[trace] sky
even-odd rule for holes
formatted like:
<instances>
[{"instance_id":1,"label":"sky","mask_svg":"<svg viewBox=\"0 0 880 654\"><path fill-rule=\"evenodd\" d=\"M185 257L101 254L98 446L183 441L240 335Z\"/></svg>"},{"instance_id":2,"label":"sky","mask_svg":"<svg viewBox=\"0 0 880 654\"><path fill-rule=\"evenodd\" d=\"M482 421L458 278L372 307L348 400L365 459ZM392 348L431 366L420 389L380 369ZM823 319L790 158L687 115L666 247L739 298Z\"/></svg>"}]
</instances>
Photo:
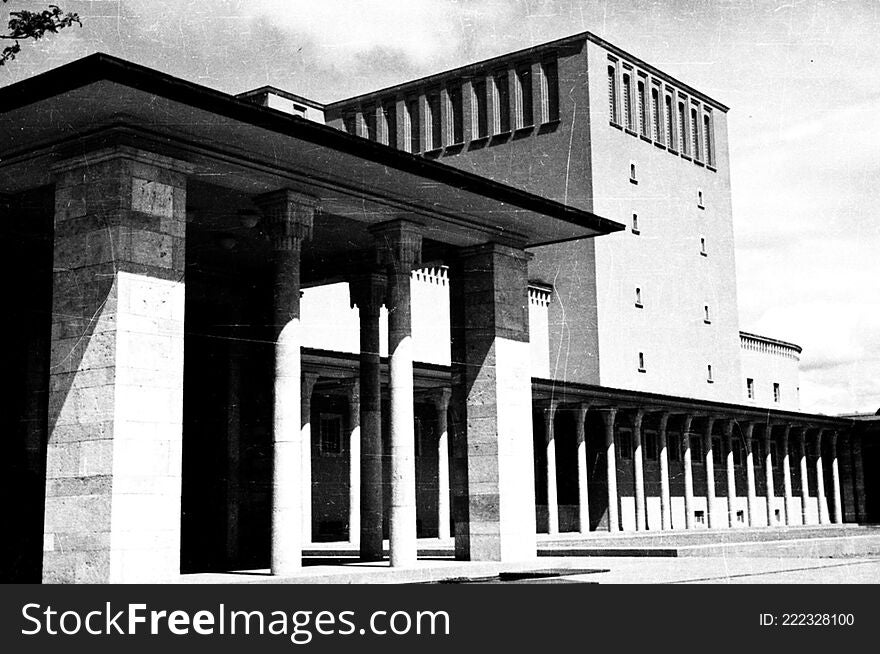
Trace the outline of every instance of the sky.
<instances>
[{"instance_id":1,"label":"sky","mask_svg":"<svg viewBox=\"0 0 880 654\"><path fill-rule=\"evenodd\" d=\"M270 84L324 103L584 31L592 32L731 107L728 113L740 328L801 344L801 409L814 413L876 412L880 404L880 221L873 215L880 203L880 48L880 0L662 0L622 2L580 0L54 0L66 10L79 12L84 25L26 47L16 61L0 69L0 87L99 50L232 94ZM44 3L12 0L0 10L41 7Z\"/></svg>"}]
</instances>

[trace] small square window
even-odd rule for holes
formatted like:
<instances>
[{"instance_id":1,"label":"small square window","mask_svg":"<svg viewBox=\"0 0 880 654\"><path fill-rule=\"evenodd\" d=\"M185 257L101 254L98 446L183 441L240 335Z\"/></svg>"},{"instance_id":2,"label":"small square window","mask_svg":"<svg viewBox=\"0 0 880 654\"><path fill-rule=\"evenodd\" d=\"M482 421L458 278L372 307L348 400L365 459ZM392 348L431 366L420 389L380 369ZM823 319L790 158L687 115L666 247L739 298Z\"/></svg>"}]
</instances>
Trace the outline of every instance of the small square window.
<instances>
[{"instance_id":1,"label":"small square window","mask_svg":"<svg viewBox=\"0 0 880 654\"><path fill-rule=\"evenodd\" d=\"M632 215L632 233L637 235L640 234L638 215L634 212Z\"/></svg>"},{"instance_id":2,"label":"small square window","mask_svg":"<svg viewBox=\"0 0 880 654\"><path fill-rule=\"evenodd\" d=\"M745 512L742 510L737 510L736 513L736 519L737 523L744 524L745 522Z\"/></svg>"},{"instance_id":3,"label":"small square window","mask_svg":"<svg viewBox=\"0 0 880 654\"><path fill-rule=\"evenodd\" d=\"M696 524L701 525L705 525L706 523L705 512L702 510L695 510L694 515L695 520Z\"/></svg>"},{"instance_id":4,"label":"small square window","mask_svg":"<svg viewBox=\"0 0 880 654\"><path fill-rule=\"evenodd\" d=\"M646 371L645 364L645 358L643 352L638 352L638 371L643 373Z\"/></svg>"}]
</instances>

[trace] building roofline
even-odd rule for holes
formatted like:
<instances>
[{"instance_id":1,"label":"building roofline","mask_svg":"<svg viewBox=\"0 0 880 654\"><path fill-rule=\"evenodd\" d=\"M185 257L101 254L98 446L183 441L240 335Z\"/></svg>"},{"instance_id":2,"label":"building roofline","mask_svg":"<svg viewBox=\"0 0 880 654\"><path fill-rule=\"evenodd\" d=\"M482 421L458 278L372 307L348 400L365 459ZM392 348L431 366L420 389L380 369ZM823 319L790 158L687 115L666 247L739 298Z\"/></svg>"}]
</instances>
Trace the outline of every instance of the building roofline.
<instances>
[{"instance_id":1,"label":"building roofline","mask_svg":"<svg viewBox=\"0 0 880 654\"><path fill-rule=\"evenodd\" d=\"M798 353L802 353L802 347L796 344L744 331L740 331L740 336L754 339L766 343L792 349Z\"/></svg>"},{"instance_id":2,"label":"building roofline","mask_svg":"<svg viewBox=\"0 0 880 654\"><path fill-rule=\"evenodd\" d=\"M690 95L703 101L723 112L729 111L729 107L667 73L590 32L586 31L580 33L493 57L393 85L326 104L325 109L331 111L346 105L372 97L387 94L408 86L427 86L455 73L461 74L468 71L491 66L505 60L523 57L560 48L582 41L590 41L635 64L639 67L678 86Z\"/></svg>"},{"instance_id":3,"label":"building roofline","mask_svg":"<svg viewBox=\"0 0 880 654\"><path fill-rule=\"evenodd\" d=\"M266 85L258 88L233 95L237 99L247 99L265 93L270 93L307 106L313 108L323 110L325 105L319 102L310 99L284 90L270 85Z\"/></svg>"},{"instance_id":4,"label":"building roofline","mask_svg":"<svg viewBox=\"0 0 880 654\"><path fill-rule=\"evenodd\" d=\"M46 72L0 88L0 114L60 95L100 81L109 81L245 123L345 153L397 170L569 223L600 234L624 230L624 225L590 212L539 196L451 166L349 134L329 126L267 107L103 53L96 53Z\"/></svg>"}]
</instances>

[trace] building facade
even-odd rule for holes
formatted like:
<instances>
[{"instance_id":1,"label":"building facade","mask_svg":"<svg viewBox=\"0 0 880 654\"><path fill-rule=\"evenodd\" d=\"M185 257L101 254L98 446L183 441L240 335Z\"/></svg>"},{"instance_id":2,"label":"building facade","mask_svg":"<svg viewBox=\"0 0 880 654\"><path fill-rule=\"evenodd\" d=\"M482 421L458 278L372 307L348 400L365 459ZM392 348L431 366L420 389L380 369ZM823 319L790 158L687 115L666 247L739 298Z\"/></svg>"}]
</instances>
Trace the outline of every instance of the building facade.
<instances>
[{"instance_id":1,"label":"building facade","mask_svg":"<svg viewBox=\"0 0 880 654\"><path fill-rule=\"evenodd\" d=\"M773 356L796 347L738 332L724 106L588 33L326 107L267 87L233 97L100 54L0 90L0 186L9 278L19 279L6 336L20 388L4 415L10 437L3 481L22 501L13 509L23 537L6 545L7 578L52 581L148 581L196 571L268 567L279 576L295 570L313 540L348 540L369 560L381 558L386 537L392 566L413 564L419 536L452 538L458 559L517 561L536 556L536 533L683 529L836 523L863 519L864 471L849 419L803 414L783 402L746 401L743 374L772 381L784 370L747 366L740 345L761 342ZM776 397L789 401L790 367Z\"/></svg>"}]
</instances>

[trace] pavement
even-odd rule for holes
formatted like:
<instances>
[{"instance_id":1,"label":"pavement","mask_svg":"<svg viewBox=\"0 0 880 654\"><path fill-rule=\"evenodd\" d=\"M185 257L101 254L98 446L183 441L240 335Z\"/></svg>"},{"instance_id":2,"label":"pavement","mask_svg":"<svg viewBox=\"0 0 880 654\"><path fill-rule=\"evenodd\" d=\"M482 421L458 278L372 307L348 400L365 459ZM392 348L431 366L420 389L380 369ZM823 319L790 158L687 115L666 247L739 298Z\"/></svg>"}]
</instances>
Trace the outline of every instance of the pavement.
<instances>
[{"instance_id":1,"label":"pavement","mask_svg":"<svg viewBox=\"0 0 880 654\"><path fill-rule=\"evenodd\" d=\"M420 558L413 567L391 568L387 561L364 563L357 561L355 547L345 543L314 543L305 552L303 569L285 577L273 576L266 570L189 574L168 581L175 583L296 584L322 583L343 584L482 583L578 583L603 584L656 583L843 584L880 583L880 529L855 525L816 526L709 532L648 532L637 534L592 533L588 534L539 535L539 558L533 561L513 563L455 561L451 540L423 539L419 541Z\"/></svg>"}]
</instances>

